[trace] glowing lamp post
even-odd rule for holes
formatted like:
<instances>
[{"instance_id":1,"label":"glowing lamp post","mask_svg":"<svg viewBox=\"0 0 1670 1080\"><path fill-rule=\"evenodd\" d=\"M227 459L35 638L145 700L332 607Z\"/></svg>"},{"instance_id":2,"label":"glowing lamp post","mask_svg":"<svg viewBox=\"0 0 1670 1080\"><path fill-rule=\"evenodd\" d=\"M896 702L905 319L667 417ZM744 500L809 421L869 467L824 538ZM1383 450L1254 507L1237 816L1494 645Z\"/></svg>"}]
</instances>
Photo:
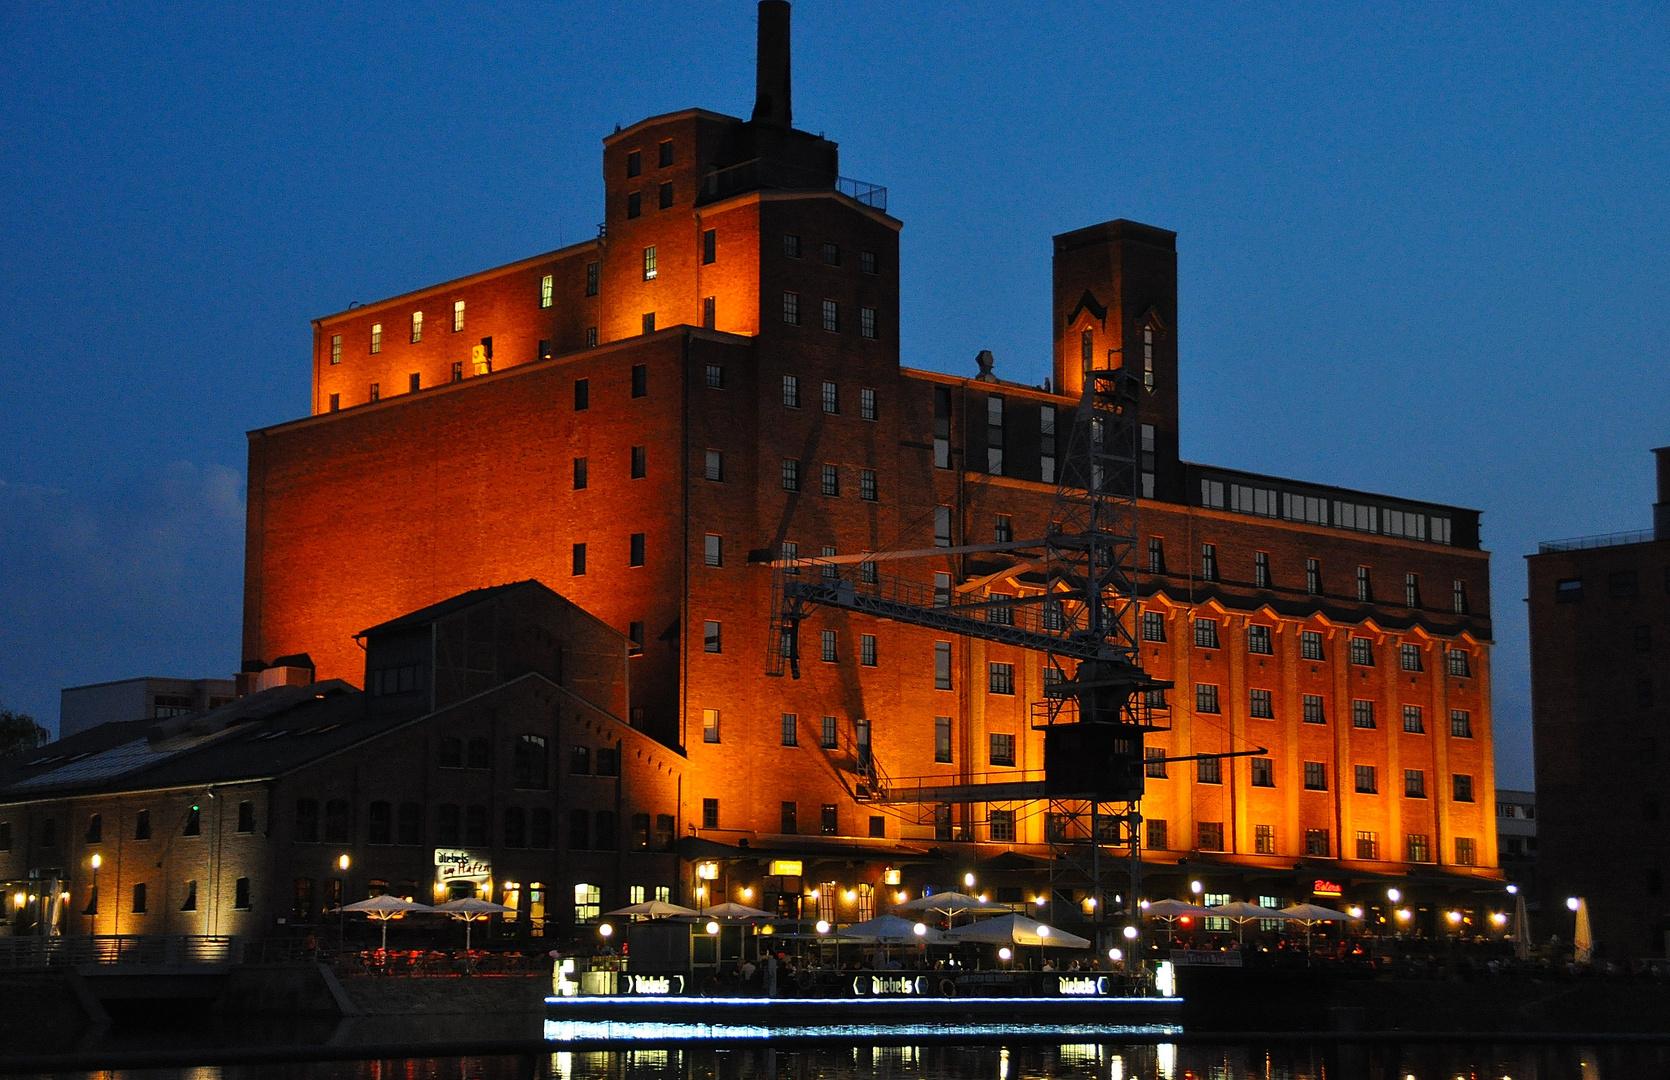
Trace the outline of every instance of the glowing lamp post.
<instances>
[{"instance_id":1,"label":"glowing lamp post","mask_svg":"<svg viewBox=\"0 0 1670 1080\"><path fill-rule=\"evenodd\" d=\"M91 856L90 863L94 876L92 894L88 907L89 923L89 937L96 933L96 925L99 894L98 875L102 862L102 854L95 853Z\"/></svg>"}]
</instances>

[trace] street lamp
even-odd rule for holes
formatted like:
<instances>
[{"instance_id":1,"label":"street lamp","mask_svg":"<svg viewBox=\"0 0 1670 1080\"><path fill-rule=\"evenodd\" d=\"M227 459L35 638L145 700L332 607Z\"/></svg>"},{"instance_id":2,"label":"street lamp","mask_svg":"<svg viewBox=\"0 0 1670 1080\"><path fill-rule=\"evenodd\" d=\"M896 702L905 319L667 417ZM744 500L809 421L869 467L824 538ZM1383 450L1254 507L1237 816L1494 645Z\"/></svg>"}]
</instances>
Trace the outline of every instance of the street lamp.
<instances>
[{"instance_id":1,"label":"street lamp","mask_svg":"<svg viewBox=\"0 0 1670 1080\"><path fill-rule=\"evenodd\" d=\"M964 876L963 880L965 887L970 888L974 886L976 880L975 875L971 872L967 872Z\"/></svg>"},{"instance_id":2,"label":"street lamp","mask_svg":"<svg viewBox=\"0 0 1670 1080\"><path fill-rule=\"evenodd\" d=\"M347 889L347 882L345 876L342 880L338 900L339 926L339 953L345 950L345 908ZM350 854L342 853L337 860L338 870L345 875L351 864Z\"/></svg>"},{"instance_id":3,"label":"street lamp","mask_svg":"<svg viewBox=\"0 0 1670 1080\"><path fill-rule=\"evenodd\" d=\"M95 852L91 857L90 863L94 876L92 895L89 907L89 935L91 936L96 933L97 908L99 896L98 873L102 863L102 855Z\"/></svg>"},{"instance_id":4,"label":"street lamp","mask_svg":"<svg viewBox=\"0 0 1670 1080\"><path fill-rule=\"evenodd\" d=\"M1203 883L1197 879L1190 882L1190 889L1191 893L1198 896L1203 892Z\"/></svg>"},{"instance_id":5,"label":"street lamp","mask_svg":"<svg viewBox=\"0 0 1670 1080\"><path fill-rule=\"evenodd\" d=\"M1569 897L1566 901L1566 905L1569 910L1575 913L1578 909L1581 903L1580 899L1575 897ZM95 869L98 864L95 861ZM98 858L95 855L95 860Z\"/></svg>"}]
</instances>

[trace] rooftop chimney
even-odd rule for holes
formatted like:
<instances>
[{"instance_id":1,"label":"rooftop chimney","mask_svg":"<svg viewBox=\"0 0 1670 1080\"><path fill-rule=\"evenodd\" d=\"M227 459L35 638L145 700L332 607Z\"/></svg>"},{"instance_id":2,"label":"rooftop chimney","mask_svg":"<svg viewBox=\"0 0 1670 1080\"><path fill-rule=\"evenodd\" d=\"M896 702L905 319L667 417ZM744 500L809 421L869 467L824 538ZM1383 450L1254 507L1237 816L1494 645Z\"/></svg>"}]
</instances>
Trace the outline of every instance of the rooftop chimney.
<instances>
[{"instance_id":1,"label":"rooftop chimney","mask_svg":"<svg viewBox=\"0 0 1670 1080\"><path fill-rule=\"evenodd\" d=\"M1657 500L1654 506L1654 539L1658 541L1670 540L1670 446L1655 449L1657 473Z\"/></svg>"},{"instance_id":2,"label":"rooftop chimney","mask_svg":"<svg viewBox=\"0 0 1670 1080\"><path fill-rule=\"evenodd\" d=\"M756 102L752 116L753 121L786 128L792 127L790 55L790 4L785 0L760 0L758 7L757 80Z\"/></svg>"}]
</instances>

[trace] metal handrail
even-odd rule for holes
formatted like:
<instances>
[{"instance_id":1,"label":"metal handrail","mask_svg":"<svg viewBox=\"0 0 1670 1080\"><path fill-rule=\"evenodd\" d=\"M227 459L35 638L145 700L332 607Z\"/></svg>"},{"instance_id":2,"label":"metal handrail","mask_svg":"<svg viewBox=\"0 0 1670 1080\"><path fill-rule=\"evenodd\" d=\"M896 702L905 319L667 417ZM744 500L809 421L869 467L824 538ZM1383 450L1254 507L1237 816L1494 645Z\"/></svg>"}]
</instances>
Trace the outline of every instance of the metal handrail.
<instances>
[{"instance_id":1,"label":"metal handrail","mask_svg":"<svg viewBox=\"0 0 1670 1080\"><path fill-rule=\"evenodd\" d=\"M1647 529L1594 535L1539 543L1538 554L1545 554L1566 551L1628 545L1651 542L1656 539L1655 530Z\"/></svg>"}]
</instances>

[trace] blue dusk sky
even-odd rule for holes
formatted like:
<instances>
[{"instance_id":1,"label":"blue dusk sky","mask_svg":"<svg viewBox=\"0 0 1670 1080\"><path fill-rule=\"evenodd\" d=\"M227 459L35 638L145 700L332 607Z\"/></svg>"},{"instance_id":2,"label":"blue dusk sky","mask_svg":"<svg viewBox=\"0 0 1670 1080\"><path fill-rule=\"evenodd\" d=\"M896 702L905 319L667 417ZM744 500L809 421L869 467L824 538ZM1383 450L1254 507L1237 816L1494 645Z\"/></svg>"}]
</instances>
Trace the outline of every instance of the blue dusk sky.
<instances>
[{"instance_id":1,"label":"blue dusk sky","mask_svg":"<svg viewBox=\"0 0 1670 1080\"><path fill-rule=\"evenodd\" d=\"M844 174L885 185L903 230L902 360L911 366L972 375L977 351L992 349L1000 377L1039 382L1050 370L1050 235L1111 218L1128 217L1178 232L1183 456L1191 460L1482 509L1493 569L1495 709L1501 785L1532 781L1524 559L1540 540L1649 525L1652 447L1670 443L1670 226L1670 9L1661 4L876 3L805 0L794 7L796 125L840 141ZM60 687L144 674L228 675L239 663L246 432L308 411L310 318L584 239L601 219L600 139L619 124L694 105L745 117L753 96L754 5L707 3L429 5L0 5L0 301L0 700L55 724Z\"/></svg>"}]
</instances>

